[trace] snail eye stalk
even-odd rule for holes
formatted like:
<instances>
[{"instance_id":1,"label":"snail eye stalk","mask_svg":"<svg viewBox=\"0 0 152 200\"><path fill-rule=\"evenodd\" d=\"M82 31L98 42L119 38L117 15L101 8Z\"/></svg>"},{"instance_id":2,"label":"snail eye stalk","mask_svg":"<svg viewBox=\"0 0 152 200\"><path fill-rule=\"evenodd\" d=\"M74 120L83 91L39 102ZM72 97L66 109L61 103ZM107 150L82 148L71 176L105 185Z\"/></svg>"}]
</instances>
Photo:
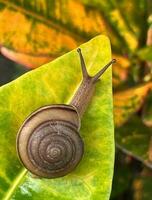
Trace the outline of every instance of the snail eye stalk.
<instances>
[{"instance_id":1,"label":"snail eye stalk","mask_svg":"<svg viewBox=\"0 0 152 200\"><path fill-rule=\"evenodd\" d=\"M95 87L95 83L99 78L111 64L115 62L115 58L111 61L99 71L96 75L92 77L88 74L83 56L79 47L77 50L79 54L82 72L83 76L83 80L79 86L71 101L69 105L61 104L45 106L40 108L31 114L23 123L17 134L17 149L19 157L22 163L30 172L39 177L50 178L55 178L64 176L73 171L82 159L84 150L84 146L83 141L79 134L80 124L81 119L91 98L92 98Z\"/></svg>"},{"instance_id":2,"label":"snail eye stalk","mask_svg":"<svg viewBox=\"0 0 152 200\"><path fill-rule=\"evenodd\" d=\"M81 66L83 77L83 79L87 78L91 78L90 77L87 71L85 62L80 48L78 48L77 51L79 54ZM103 67L95 76L91 77L94 83L95 82L100 78L100 77L108 68L110 66L116 62L116 59L113 59Z\"/></svg>"}]
</instances>

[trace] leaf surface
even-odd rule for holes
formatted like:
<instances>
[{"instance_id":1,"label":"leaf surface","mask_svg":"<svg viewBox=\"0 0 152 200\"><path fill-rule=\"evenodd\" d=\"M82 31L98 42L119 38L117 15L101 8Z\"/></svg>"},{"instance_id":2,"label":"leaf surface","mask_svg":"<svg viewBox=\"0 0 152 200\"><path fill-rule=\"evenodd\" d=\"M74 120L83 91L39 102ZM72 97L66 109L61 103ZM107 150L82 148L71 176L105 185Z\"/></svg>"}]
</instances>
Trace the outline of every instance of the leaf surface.
<instances>
[{"instance_id":1,"label":"leaf surface","mask_svg":"<svg viewBox=\"0 0 152 200\"><path fill-rule=\"evenodd\" d=\"M15 148L15 142L17 131L27 116L33 111L42 106L57 103L68 103L79 85L82 77L78 53L74 50L61 57L37 69L27 73L14 81L0 88L0 133L1 137L0 144L0 195L3 200L11 199L16 200L22 199L35 200L51 199L52 200L76 200L80 199L85 200L108 200L110 195L113 172L114 154L114 147L113 126L111 69L107 70L102 77L101 81L97 83L95 92L91 102L82 120L80 133L84 141L85 147L85 153L81 162L73 172L64 177L56 179L37 179L32 177L23 167L19 162ZM86 43L80 46L85 59L90 76L94 74L111 59L110 42L106 36L98 36Z\"/></svg>"}]
</instances>

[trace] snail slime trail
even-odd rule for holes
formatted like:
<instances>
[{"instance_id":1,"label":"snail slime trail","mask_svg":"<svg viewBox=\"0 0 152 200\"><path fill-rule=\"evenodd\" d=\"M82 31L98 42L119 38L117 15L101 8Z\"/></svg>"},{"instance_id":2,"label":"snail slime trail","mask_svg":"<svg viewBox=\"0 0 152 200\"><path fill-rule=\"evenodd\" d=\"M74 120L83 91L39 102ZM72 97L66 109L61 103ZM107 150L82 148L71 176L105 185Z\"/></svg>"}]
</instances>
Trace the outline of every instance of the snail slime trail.
<instances>
[{"instance_id":1,"label":"snail slime trail","mask_svg":"<svg viewBox=\"0 0 152 200\"><path fill-rule=\"evenodd\" d=\"M55 178L64 176L74 170L81 160L83 156L84 150L84 144L81 137L79 133L80 125L80 121L83 114L93 94L94 89L96 83L100 77L111 64L115 63L115 59L112 60L98 72L95 76L91 77L88 73L86 67L80 48L77 49L80 59L83 78L81 83L69 105L61 104L45 106L37 110L30 115L23 123L17 135L17 139L16 143L17 147L18 155L22 163L30 172L39 177L50 178Z\"/></svg>"}]
</instances>

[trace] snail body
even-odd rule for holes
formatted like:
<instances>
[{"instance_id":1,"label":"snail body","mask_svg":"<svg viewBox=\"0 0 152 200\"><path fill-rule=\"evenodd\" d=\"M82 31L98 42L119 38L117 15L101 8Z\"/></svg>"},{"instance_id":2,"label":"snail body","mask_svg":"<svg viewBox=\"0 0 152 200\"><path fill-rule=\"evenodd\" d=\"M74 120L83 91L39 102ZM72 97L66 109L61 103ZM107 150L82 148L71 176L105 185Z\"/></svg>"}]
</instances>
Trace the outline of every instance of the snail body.
<instances>
[{"instance_id":1,"label":"snail body","mask_svg":"<svg viewBox=\"0 0 152 200\"><path fill-rule=\"evenodd\" d=\"M95 86L95 84L99 78L110 65L116 61L114 59L110 62L94 76L90 77L87 72L82 54L80 49L77 50L80 56L83 78L82 82L79 87L69 105L61 104L45 106L32 113L23 123L18 133L17 138L17 151L20 159L24 166L32 173L37 176L47 178L55 178L67 175L69 173L75 168L83 157L84 149L84 145L82 140L79 134L80 126L80 120L92 96Z\"/></svg>"}]
</instances>

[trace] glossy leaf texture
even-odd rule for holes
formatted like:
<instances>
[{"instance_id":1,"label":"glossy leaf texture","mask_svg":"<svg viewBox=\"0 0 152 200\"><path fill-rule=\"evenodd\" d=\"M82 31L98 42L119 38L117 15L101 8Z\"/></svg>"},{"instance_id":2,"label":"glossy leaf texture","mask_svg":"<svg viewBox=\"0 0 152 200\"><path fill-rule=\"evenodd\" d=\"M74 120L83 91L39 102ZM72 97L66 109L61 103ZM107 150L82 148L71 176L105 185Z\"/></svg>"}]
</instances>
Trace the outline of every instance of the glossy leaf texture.
<instances>
[{"instance_id":1,"label":"glossy leaf texture","mask_svg":"<svg viewBox=\"0 0 152 200\"><path fill-rule=\"evenodd\" d=\"M99 82L97 83L95 93L89 106L82 120L80 133L84 141L85 147L85 154L79 166L70 174L64 177L56 179L41 179L33 178L24 168L20 163L15 148L15 140L17 132L22 123L31 112L42 106L57 103L68 103L79 85L82 77L79 57L75 49L74 50L39 68L27 73L14 81L0 88L0 133L1 137L0 144L0 195L3 200L14 199L12 200L26 199L39 200L43 199L62 200L75 200L79 199L86 200L108 200L110 194L113 174L114 154L113 118L112 93L112 83L111 68L106 71ZM91 75L95 74L102 67L111 59L110 41L107 37L101 35L80 46L85 59L88 70Z\"/></svg>"}]
</instances>

